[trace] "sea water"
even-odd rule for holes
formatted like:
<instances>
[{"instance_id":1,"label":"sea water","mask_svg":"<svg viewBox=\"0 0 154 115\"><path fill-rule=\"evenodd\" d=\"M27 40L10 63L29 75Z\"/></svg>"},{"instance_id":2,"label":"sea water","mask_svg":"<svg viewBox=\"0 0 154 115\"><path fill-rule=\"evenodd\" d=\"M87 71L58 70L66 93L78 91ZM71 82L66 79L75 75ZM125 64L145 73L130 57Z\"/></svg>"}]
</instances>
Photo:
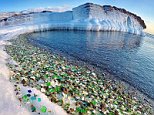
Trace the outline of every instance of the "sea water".
<instances>
[{"instance_id":1,"label":"sea water","mask_svg":"<svg viewBox=\"0 0 154 115\"><path fill-rule=\"evenodd\" d=\"M154 38L146 36L140 36L127 33L117 32L96 32L76 31L47 31L49 32L34 33L30 35L30 41L34 41L32 43L38 44L36 43L38 43L42 45L42 46L46 46L49 50L54 51L59 51L63 53L83 61L87 63L97 67L103 70L106 70L122 80L128 83L150 97L154 99Z\"/></svg>"}]
</instances>

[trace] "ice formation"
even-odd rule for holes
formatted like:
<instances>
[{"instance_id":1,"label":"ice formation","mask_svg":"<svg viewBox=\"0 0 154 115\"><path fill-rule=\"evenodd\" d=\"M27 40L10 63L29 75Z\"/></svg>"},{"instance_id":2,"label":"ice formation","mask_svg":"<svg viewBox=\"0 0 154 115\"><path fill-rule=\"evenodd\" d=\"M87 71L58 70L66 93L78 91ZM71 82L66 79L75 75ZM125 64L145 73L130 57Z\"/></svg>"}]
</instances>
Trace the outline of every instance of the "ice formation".
<instances>
[{"instance_id":1,"label":"ice formation","mask_svg":"<svg viewBox=\"0 0 154 115\"><path fill-rule=\"evenodd\" d=\"M141 34L143 33L143 29L147 27L146 26L143 20L138 16L132 13L125 10L126 9L121 9L114 6L106 5L102 6L95 4L91 3L87 3L72 9L72 11L58 12L53 12L50 10L45 10L47 9L42 10L38 10L23 11L19 13L15 13L8 16L0 20L0 29L1 29L12 26L17 26L22 25L23 27L27 27L27 25L37 26L37 30L43 30L62 29L81 30L102 31L120 31L132 33L137 34Z\"/></svg>"}]
</instances>

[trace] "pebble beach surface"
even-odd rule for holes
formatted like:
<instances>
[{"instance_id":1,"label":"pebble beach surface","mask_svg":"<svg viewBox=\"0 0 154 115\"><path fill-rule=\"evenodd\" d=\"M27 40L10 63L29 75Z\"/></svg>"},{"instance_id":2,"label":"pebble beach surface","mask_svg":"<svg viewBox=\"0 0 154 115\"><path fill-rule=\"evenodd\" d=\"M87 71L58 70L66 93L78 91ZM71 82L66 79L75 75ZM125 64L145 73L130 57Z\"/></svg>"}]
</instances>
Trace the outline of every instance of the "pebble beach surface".
<instances>
[{"instance_id":1,"label":"pebble beach surface","mask_svg":"<svg viewBox=\"0 0 154 115\"><path fill-rule=\"evenodd\" d=\"M30 90L27 90L27 93L22 93L21 88L21 84L25 87L33 87L39 90L47 96L50 101L55 103L62 107L68 114L76 114L74 115L81 114L90 115L92 114L97 115L101 115L105 114L110 115L152 115L152 108L150 104L139 99L130 93L125 91L125 87L123 85L112 82L112 80L108 80L104 78L99 76L93 71L85 67L69 64L65 58L47 51L38 47L34 46L28 42L26 35L20 35L18 38L10 40L11 45L6 45L5 50L17 64L8 64L12 72L10 79L15 85L15 90L17 97L21 103L21 104L25 105L29 105L30 111L36 113L43 114L47 113L48 114L52 113L52 110L48 110L48 107L44 106L38 107L32 104L34 101L39 102L43 101L37 95Z\"/></svg>"}]
</instances>

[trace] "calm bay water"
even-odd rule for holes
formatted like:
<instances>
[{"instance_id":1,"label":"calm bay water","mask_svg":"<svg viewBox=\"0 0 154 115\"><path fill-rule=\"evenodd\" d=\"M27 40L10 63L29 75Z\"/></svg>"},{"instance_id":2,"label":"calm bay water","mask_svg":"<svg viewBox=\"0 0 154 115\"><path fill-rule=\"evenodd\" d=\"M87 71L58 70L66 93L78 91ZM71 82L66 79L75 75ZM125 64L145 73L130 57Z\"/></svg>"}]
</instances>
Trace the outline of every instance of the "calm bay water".
<instances>
[{"instance_id":1,"label":"calm bay water","mask_svg":"<svg viewBox=\"0 0 154 115\"><path fill-rule=\"evenodd\" d=\"M75 31L52 31L48 32L36 33L31 34L31 40L37 44L38 43L44 46L53 51L59 51L78 59L98 67L103 70L107 70L112 73L116 75L115 77L119 77L120 79L125 81L131 85L135 87L146 94L150 97L154 99L154 38L146 37L148 36L143 37L126 33L116 32L95 32Z\"/></svg>"}]
</instances>

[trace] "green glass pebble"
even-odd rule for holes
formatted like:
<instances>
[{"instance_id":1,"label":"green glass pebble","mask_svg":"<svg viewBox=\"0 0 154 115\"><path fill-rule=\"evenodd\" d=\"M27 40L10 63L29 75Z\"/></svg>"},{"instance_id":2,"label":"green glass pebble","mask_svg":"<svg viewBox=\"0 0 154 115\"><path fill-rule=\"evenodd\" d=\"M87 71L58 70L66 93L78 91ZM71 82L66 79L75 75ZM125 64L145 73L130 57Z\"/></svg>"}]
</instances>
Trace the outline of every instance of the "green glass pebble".
<instances>
[{"instance_id":1,"label":"green glass pebble","mask_svg":"<svg viewBox=\"0 0 154 115\"><path fill-rule=\"evenodd\" d=\"M68 69L70 66L64 66Z\"/></svg>"},{"instance_id":2,"label":"green glass pebble","mask_svg":"<svg viewBox=\"0 0 154 115\"><path fill-rule=\"evenodd\" d=\"M55 89L50 88L49 91L50 92L52 93L55 92Z\"/></svg>"},{"instance_id":3,"label":"green glass pebble","mask_svg":"<svg viewBox=\"0 0 154 115\"><path fill-rule=\"evenodd\" d=\"M95 105L98 103L94 100L90 102L94 105Z\"/></svg>"},{"instance_id":4,"label":"green glass pebble","mask_svg":"<svg viewBox=\"0 0 154 115\"><path fill-rule=\"evenodd\" d=\"M74 66L72 69L73 72L76 72L77 70Z\"/></svg>"},{"instance_id":5,"label":"green glass pebble","mask_svg":"<svg viewBox=\"0 0 154 115\"><path fill-rule=\"evenodd\" d=\"M110 112L109 115L116 115L112 112Z\"/></svg>"},{"instance_id":6,"label":"green glass pebble","mask_svg":"<svg viewBox=\"0 0 154 115\"><path fill-rule=\"evenodd\" d=\"M57 79L62 80L62 77L60 76L59 75Z\"/></svg>"},{"instance_id":7,"label":"green glass pebble","mask_svg":"<svg viewBox=\"0 0 154 115\"><path fill-rule=\"evenodd\" d=\"M56 75L53 75L52 78L55 79L59 76Z\"/></svg>"},{"instance_id":8,"label":"green glass pebble","mask_svg":"<svg viewBox=\"0 0 154 115\"><path fill-rule=\"evenodd\" d=\"M57 79L61 80L62 78L62 77L57 75L53 75L52 77L53 79Z\"/></svg>"},{"instance_id":9,"label":"green glass pebble","mask_svg":"<svg viewBox=\"0 0 154 115\"><path fill-rule=\"evenodd\" d=\"M41 98L38 98L38 102L41 102Z\"/></svg>"},{"instance_id":10,"label":"green glass pebble","mask_svg":"<svg viewBox=\"0 0 154 115\"><path fill-rule=\"evenodd\" d=\"M43 77L48 78L50 76L47 74Z\"/></svg>"},{"instance_id":11,"label":"green glass pebble","mask_svg":"<svg viewBox=\"0 0 154 115\"><path fill-rule=\"evenodd\" d=\"M66 73L62 74L62 76L67 77L68 75L69 74Z\"/></svg>"},{"instance_id":12,"label":"green glass pebble","mask_svg":"<svg viewBox=\"0 0 154 115\"><path fill-rule=\"evenodd\" d=\"M103 90L102 93L103 94L106 92Z\"/></svg>"},{"instance_id":13,"label":"green glass pebble","mask_svg":"<svg viewBox=\"0 0 154 115\"><path fill-rule=\"evenodd\" d=\"M23 98L24 102L27 102L29 99L27 95L25 95L21 98Z\"/></svg>"},{"instance_id":14,"label":"green glass pebble","mask_svg":"<svg viewBox=\"0 0 154 115\"><path fill-rule=\"evenodd\" d=\"M130 108L126 111L131 112L131 109Z\"/></svg>"},{"instance_id":15,"label":"green glass pebble","mask_svg":"<svg viewBox=\"0 0 154 115\"><path fill-rule=\"evenodd\" d=\"M118 103L115 99L114 104L117 105L118 105Z\"/></svg>"},{"instance_id":16,"label":"green glass pebble","mask_svg":"<svg viewBox=\"0 0 154 115\"><path fill-rule=\"evenodd\" d=\"M51 84L52 83L48 82L47 81L46 86L50 86Z\"/></svg>"},{"instance_id":17,"label":"green glass pebble","mask_svg":"<svg viewBox=\"0 0 154 115\"><path fill-rule=\"evenodd\" d=\"M41 110L41 112L45 113L47 110L48 109L44 106L42 106L40 110Z\"/></svg>"},{"instance_id":18,"label":"green glass pebble","mask_svg":"<svg viewBox=\"0 0 154 115\"><path fill-rule=\"evenodd\" d=\"M56 86L55 89L56 92L60 92L61 91L61 87L60 86Z\"/></svg>"},{"instance_id":19,"label":"green glass pebble","mask_svg":"<svg viewBox=\"0 0 154 115\"><path fill-rule=\"evenodd\" d=\"M86 109L79 107L77 107L76 110L77 112L82 113L86 113L88 111Z\"/></svg>"}]
</instances>

